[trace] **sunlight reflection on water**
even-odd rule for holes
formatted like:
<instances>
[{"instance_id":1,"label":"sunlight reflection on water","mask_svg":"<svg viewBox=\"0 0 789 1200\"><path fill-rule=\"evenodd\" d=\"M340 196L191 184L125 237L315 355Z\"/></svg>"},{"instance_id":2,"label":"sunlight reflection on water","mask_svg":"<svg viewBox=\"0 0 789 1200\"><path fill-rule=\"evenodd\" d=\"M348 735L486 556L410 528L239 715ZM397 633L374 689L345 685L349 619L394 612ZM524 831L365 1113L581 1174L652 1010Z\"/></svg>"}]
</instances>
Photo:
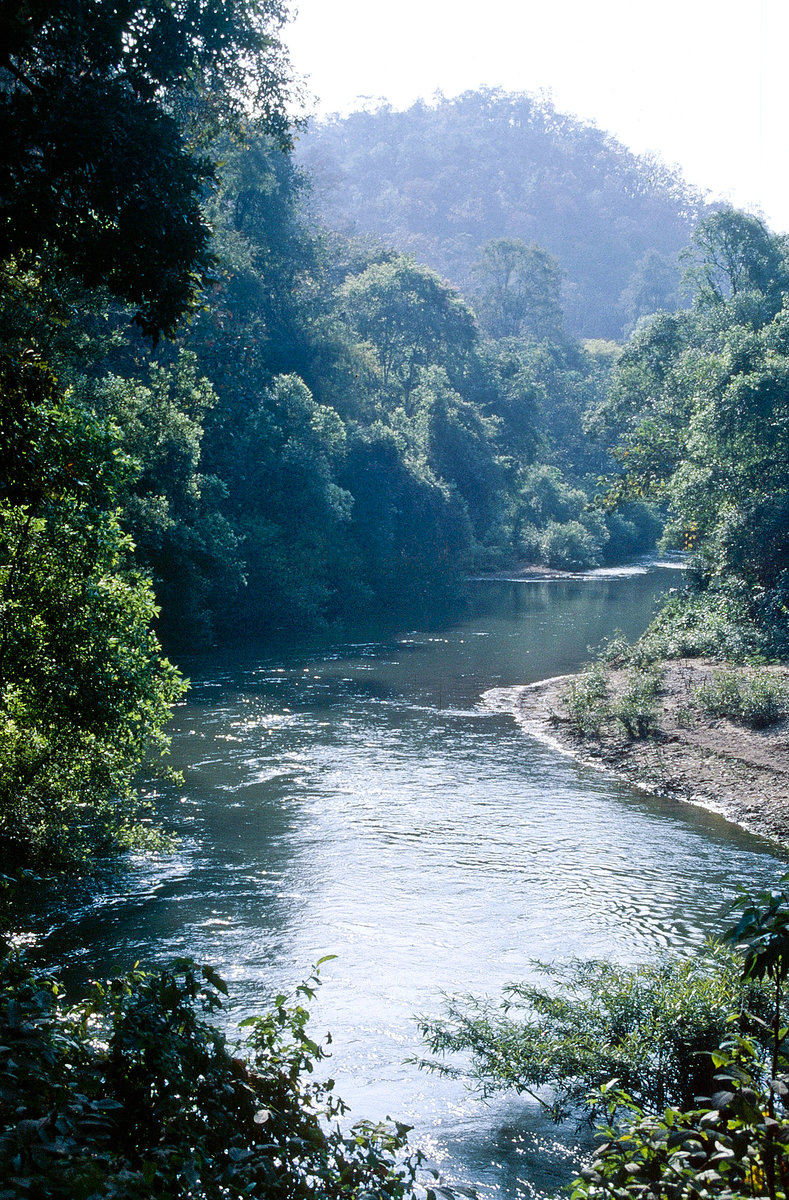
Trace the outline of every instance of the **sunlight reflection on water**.
<instances>
[{"instance_id":1,"label":"sunlight reflection on water","mask_svg":"<svg viewBox=\"0 0 789 1200\"><path fill-rule=\"evenodd\" d=\"M530 975L532 958L600 957L636 962L670 949L690 951L719 926L738 883L764 883L781 867L768 845L697 809L647 797L538 743L522 732L507 712L480 707L481 693L572 670L586 657L586 647L621 627L632 636L647 624L656 593L675 578L665 571L613 579L478 585L465 616L437 632L415 630L350 644L189 662L193 691L176 713L173 764L185 771L186 786L169 798L172 821L183 837L178 855L158 861L140 859L125 873L108 877L99 896L61 918L46 914L43 953L73 981L187 954L213 963L231 984L231 1021L261 1010L274 992L305 977L319 956L335 953L314 1009L314 1036L333 1031L332 1074L357 1115L404 1118L449 1179L478 1183L482 1195L531 1196L565 1180L573 1132L547 1127L532 1103L507 1096L484 1106L454 1081L424 1076L403 1060L421 1052L413 1014L438 1011L441 990L495 993L506 981Z\"/></svg>"}]
</instances>

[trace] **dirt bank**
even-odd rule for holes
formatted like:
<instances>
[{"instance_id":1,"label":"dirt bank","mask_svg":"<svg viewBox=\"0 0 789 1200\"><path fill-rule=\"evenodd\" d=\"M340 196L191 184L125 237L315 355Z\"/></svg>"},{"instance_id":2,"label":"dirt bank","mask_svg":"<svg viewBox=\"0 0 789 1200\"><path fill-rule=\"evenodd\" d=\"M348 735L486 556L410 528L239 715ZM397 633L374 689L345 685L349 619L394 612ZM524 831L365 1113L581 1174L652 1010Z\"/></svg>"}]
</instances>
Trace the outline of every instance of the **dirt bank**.
<instances>
[{"instance_id":1,"label":"dirt bank","mask_svg":"<svg viewBox=\"0 0 789 1200\"><path fill-rule=\"evenodd\" d=\"M789 849L789 718L764 729L753 729L726 719L705 715L694 698L696 690L721 664L699 659L683 659L663 664L655 736L633 742L607 728L599 739L579 739L572 731L562 699L572 677L560 677L519 689L515 698L517 719L531 732L585 762L600 766L650 792L703 806L752 831L776 840ZM623 679L622 672L612 671L608 679L614 696ZM783 678L789 680L789 669L770 668Z\"/></svg>"}]
</instances>

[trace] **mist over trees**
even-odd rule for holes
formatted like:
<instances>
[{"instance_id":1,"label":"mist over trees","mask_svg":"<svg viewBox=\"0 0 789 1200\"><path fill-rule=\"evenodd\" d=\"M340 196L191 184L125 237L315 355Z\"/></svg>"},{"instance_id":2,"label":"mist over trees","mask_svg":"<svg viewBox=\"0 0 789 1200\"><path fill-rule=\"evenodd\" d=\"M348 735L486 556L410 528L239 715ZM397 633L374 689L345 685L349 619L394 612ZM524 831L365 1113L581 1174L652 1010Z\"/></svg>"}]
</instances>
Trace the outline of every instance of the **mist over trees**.
<instances>
[{"instance_id":1,"label":"mist over trees","mask_svg":"<svg viewBox=\"0 0 789 1200\"><path fill-rule=\"evenodd\" d=\"M677 306L679 276L675 260L704 209L703 198L656 158L636 156L602 130L556 111L548 98L482 89L396 111L388 106L313 123L297 140L297 159L315 179L314 211L332 228L376 236L434 268L457 285L474 304L486 287L476 268L491 241L513 238L554 256L562 277L562 299L568 330L577 337L619 339L641 315Z\"/></svg>"},{"instance_id":2,"label":"mist over trees","mask_svg":"<svg viewBox=\"0 0 789 1200\"><path fill-rule=\"evenodd\" d=\"M177 649L254 636L292 637L445 595L467 574L535 562L577 571L653 547L668 509L670 534L696 549L704 572L758 591L762 615L781 610L784 582L783 496L761 486L781 447L779 368L786 247L756 220L724 210L698 224L688 261L695 308L644 319L677 303L679 275L671 256L689 239L701 203L677 178L533 98L486 91L397 113L361 113L304 136L283 115L289 80L279 35L284 13L275 2L213 10L140 3L122 14L97 0L88 9L41 4L29 18L11 4L0 91L5 186L0 201L0 349L3 477L0 495L0 680L5 696L0 836L11 858L68 857L95 838L104 846L131 838L131 819L114 802L132 793L134 771L163 748L162 727L180 685L156 638ZM347 216L368 202L390 241L355 234L315 221L316 185L291 152L294 133L303 138L301 161L326 162L332 145L361 167ZM579 341L575 330L610 332L637 323L628 349L608 337ZM627 457L629 465L606 502L599 481ZM743 427L735 440L719 409L720 392Z\"/></svg>"},{"instance_id":3,"label":"mist over trees","mask_svg":"<svg viewBox=\"0 0 789 1200\"><path fill-rule=\"evenodd\" d=\"M258 637L292 639L447 595L467 574L539 563L576 571L664 545L690 553L692 589L670 601L652 631L666 653L777 657L789 654L789 244L756 218L724 207L710 213L677 176L535 98L485 91L396 113L387 108L297 132L285 113L292 80L280 36L286 13L279 0L8 1L0 9L0 901L16 874L83 869L111 851L167 845L137 796L141 773L162 770L168 718L187 685L163 653ZM30 971L5 943L0 925L0 1032L6 1069L0 1107L0 1177L14 1195L229 1195L414 1198L417 1159L402 1161L407 1127L364 1123L344 1133L333 1087L308 1080L323 1051L307 1035L303 999L314 997L318 974L250 1022L245 1063L196 1011L217 1009L225 982L186 960L152 977L137 969L66 1009L59 985ZM773 890L741 923L748 975L785 982L787 894ZM763 1143L765 1170L776 1164L773 1093L744 1112L755 1128L714 1154L698 1180L727 1196L727 1179ZM578 1197L603 1195L606 1178L632 1186L631 1146L610 1144ZM637 1112L630 1134L644 1135L643 1177L662 1144ZM783 1034L778 986L772 1018L774 1084ZM510 1031L506 1056L493 1044L496 1077L513 1081ZM474 1021L448 1049L485 1048ZM756 1052L751 1063L738 1079L763 1086ZM691 307L679 308L681 269ZM629 1011L633 975L620 990Z\"/></svg>"}]
</instances>

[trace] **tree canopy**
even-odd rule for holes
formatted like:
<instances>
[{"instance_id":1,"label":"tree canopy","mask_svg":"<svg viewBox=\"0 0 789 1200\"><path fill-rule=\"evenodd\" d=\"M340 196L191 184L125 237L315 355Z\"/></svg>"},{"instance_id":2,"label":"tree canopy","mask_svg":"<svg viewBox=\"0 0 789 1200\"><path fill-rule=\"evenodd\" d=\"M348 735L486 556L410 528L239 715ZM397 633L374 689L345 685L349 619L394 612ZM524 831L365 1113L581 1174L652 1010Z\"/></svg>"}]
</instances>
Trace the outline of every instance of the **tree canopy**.
<instances>
[{"instance_id":1,"label":"tree canopy","mask_svg":"<svg viewBox=\"0 0 789 1200\"><path fill-rule=\"evenodd\" d=\"M613 495L657 497L669 506L669 535L677 545L692 551L704 585L738 597L779 649L787 644L789 579L789 459L787 389L789 378L789 314L785 239L771 235L759 219L725 208L702 223L694 236L688 279L694 288L694 307L691 313L658 316L638 330L618 362L610 395L600 413L614 438L620 473Z\"/></svg>"},{"instance_id":2,"label":"tree canopy","mask_svg":"<svg viewBox=\"0 0 789 1200\"><path fill-rule=\"evenodd\" d=\"M575 336L617 338L633 318L632 294L647 258L654 252L671 266L704 209L701 197L655 157L637 157L604 131L557 111L546 98L486 88L396 111L387 105L313 123L297 140L297 158L316 178L314 209L330 227L374 235L434 268L453 282L473 303L485 287L474 270L488 242L508 238L543 247L563 271L562 299L568 328ZM676 278L660 288L660 307L677 303Z\"/></svg>"},{"instance_id":3,"label":"tree canopy","mask_svg":"<svg viewBox=\"0 0 789 1200\"><path fill-rule=\"evenodd\" d=\"M148 333L172 332L179 315L196 301L211 261L210 232L200 203L214 174L205 144L216 128L243 117L250 106L268 128L287 138L282 102L287 80L277 33L285 15L280 0L229 0L221 5L192 0L174 5L162 0L141 0L120 6L101 0L68 0L64 2L5 0L0 11L0 201L0 260L54 256L56 265L77 275L89 288L102 285L137 308L137 319Z\"/></svg>"}]
</instances>

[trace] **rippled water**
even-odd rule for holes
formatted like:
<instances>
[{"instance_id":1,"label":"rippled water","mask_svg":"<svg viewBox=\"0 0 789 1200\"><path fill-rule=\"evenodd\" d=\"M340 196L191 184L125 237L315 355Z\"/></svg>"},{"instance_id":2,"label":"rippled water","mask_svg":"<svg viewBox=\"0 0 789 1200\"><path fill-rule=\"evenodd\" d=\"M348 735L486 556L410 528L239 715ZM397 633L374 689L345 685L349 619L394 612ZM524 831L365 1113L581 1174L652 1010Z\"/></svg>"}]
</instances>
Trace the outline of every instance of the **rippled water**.
<instances>
[{"instance_id":1,"label":"rippled water","mask_svg":"<svg viewBox=\"0 0 789 1200\"><path fill-rule=\"evenodd\" d=\"M522 732L509 714L486 705L483 693L575 669L588 648L618 627L635 636L649 619L656 594L677 580L668 570L647 573L567 582L477 584L464 615L436 629L410 629L358 642L198 660L185 664L194 685L175 722L175 764L184 768L186 786L166 801L183 839L179 854L163 861L140 860L129 873L107 880L97 900L50 922L43 953L73 980L186 954L214 963L231 983L233 1020L263 1008L272 992L300 980L322 954L335 954L314 1012L316 1034L331 1029L339 1090L359 1116L394 1115L415 1124L415 1136L451 1180L477 1183L483 1195L520 1196L551 1188L563 1177L556 1133L526 1101L510 1097L485 1106L455 1083L424 1075L403 1060L420 1050L413 1014L438 1011L441 991L489 992L532 971L530 960L592 955L637 962L669 948L689 950L716 928L739 883L761 885L782 867L769 845L700 810L648 797L549 749Z\"/></svg>"}]
</instances>

